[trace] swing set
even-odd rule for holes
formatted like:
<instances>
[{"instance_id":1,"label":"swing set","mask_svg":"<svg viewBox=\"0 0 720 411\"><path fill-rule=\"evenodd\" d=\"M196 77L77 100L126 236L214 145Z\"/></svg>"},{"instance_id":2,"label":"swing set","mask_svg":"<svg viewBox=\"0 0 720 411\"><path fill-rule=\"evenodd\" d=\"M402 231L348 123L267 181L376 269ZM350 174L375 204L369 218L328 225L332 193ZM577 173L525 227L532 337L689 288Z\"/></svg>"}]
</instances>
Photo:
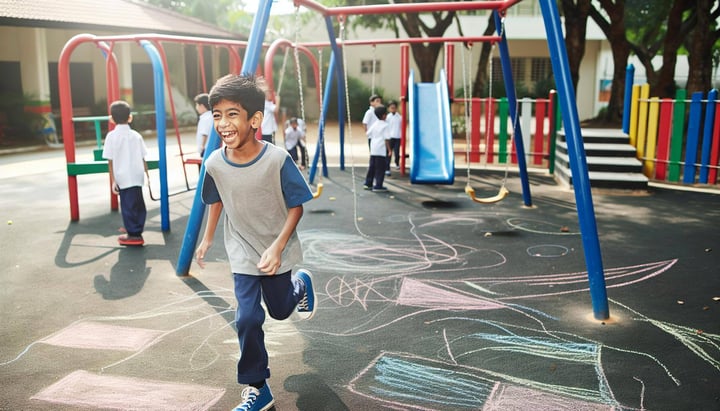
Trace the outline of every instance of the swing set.
<instances>
[{"instance_id":1,"label":"swing set","mask_svg":"<svg viewBox=\"0 0 720 411\"><path fill-rule=\"evenodd\" d=\"M558 90L558 98L563 115L569 155L573 160L571 164L578 214L586 259L594 317L598 320L609 319L609 310L597 230L590 189L588 168L583 148L578 115L562 32L562 26L555 0L539 0L546 31L552 66ZM510 67L509 52L501 18L507 9L521 0L497 0L466 2L440 2L353 6L329 8L311 0L295 0L296 7L304 6L323 15L332 51L326 84L336 80L338 90L347 91L342 60L343 54L335 36L332 18L339 17L342 23L346 16L353 15L481 10L492 10L500 38L498 45L511 117L515 123L517 114L517 103ZM246 57L241 73L252 73L257 64L272 5L272 0L260 0L249 38ZM196 200L191 213L176 269L178 275L188 275L204 212L204 208L196 190ZM529 185L525 168L521 139L517 131L512 137L515 141L525 203L530 206ZM343 116L339 116L341 147L344 140ZM345 113L345 100L338 98L339 113ZM322 122L328 104L323 104ZM326 86L324 102L330 97ZM316 150L316 159L321 152Z\"/></svg>"},{"instance_id":2,"label":"swing set","mask_svg":"<svg viewBox=\"0 0 720 411\"><path fill-rule=\"evenodd\" d=\"M93 44L102 52L106 66L106 82L108 103L121 98L119 79L118 60L115 51L115 45L123 43L134 43L140 45L149 57L153 70L155 114L159 159L148 161L149 168L159 170L161 217L161 227L164 232L170 230L169 213L169 196L180 193L169 193L167 174L168 167L167 154L165 92L169 98L171 115L183 168L186 188L183 192L191 190L188 182L186 164L199 164L196 160L188 158L183 151L178 120L173 99L173 94L166 54L163 44L197 45L198 57L204 88L205 80L204 63L202 55L202 46L209 46L227 49L230 73L239 73L242 62L238 50L247 47L248 42L217 39L153 34L139 35L97 36L89 34L80 34L69 40L61 52L58 64L58 86L63 135L63 141L67 166L71 221L79 221L78 186L78 175L101 173L108 173L107 161L98 158L101 145L100 140L93 161L77 161L70 80L70 60L74 51L82 44ZM118 210L118 198L109 187L111 210ZM115 126L110 122L107 127L112 130ZM155 200L152 189L149 196Z\"/></svg>"}]
</instances>

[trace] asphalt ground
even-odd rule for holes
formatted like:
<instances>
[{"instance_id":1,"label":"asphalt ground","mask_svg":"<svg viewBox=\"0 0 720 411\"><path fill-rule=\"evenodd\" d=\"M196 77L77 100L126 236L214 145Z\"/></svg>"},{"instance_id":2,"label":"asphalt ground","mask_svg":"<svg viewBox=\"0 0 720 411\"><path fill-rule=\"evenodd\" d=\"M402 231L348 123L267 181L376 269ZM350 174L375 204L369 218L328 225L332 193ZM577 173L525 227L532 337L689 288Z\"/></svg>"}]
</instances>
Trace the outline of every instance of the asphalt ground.
<instances>
[{"instance_id":1,"label":"asphalt ground","mask_svg":"<svg viewBox=\"0 0 720 411\"><path fill-rule=\"evenodd\" d=\"M509 169L506 184L511 193L503 201L489 205L473 203L464 193L466 169L457 169L455 185L413 185L396 170L386 181L388 194L362 190L368 150L361 139L352 150L344 171L339 169L333 156L321 196L307 204L298 231L304 247L305 267L313 272L320 309L312 320L267 321L265 329L277 410L523 410L556 409L720 410L720 195L651 186L648 192L592 191L609 300L610 320L594 320L573 192L542 171L530 173L533 207L523 206L518 173ZM239 403L241 387L234 382L238 348L232 325L235 301L220 232L203 270L193 263L189 277L179 277L175 270L195 192L186 190L180 167L171 169L170 231L161 232L159 203L146 198L149 212L143 248L117 245L121 216L110 210L106 175L79 176L80 221L71 223L63 151L46 150L0 156L1 264L0 311L0 410L82 410L86 409L227 410ZM495 195L503 182L505 170L472 169L471 182L479 196ZM187 168L190 185L197 179L197 170ZM78 148L79 157L88 156L91 148Z\"/></svg>"}]
</instances>

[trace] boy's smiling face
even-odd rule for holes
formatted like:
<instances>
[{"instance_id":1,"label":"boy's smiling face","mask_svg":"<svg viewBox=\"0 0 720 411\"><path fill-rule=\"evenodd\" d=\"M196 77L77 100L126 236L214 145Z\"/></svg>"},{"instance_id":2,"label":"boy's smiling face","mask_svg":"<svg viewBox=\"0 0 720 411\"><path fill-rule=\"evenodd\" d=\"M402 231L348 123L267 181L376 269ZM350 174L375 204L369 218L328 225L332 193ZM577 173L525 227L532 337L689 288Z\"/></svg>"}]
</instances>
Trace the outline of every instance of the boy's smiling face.
<instances>
[{"instance_id":1,"label":"boy's smiling face","mask_svg":"<svg viewBox=\"0 0 720 411\"><path fill-rule=\"evenodd\" d=\"M214 125L218 134L229 149L237 149L245 146L255 140L255 132L259 127L262 122L263 112L256 112L248 120L248 112L238 103L223 99L213 106L212 111L214 121Z\"/></svg>"}]
</instances>

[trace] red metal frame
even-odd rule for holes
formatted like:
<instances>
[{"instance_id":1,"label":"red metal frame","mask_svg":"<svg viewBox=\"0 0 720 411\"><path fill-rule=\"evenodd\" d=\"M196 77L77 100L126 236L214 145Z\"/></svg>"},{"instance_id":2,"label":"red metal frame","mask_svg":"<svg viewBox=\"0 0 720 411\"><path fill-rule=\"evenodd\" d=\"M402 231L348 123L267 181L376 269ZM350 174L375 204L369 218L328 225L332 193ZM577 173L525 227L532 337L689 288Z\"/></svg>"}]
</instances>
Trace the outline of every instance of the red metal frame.
<instances>
[{"instance_id":1,"label":"red metal frame","mask_svg":"<svg viewBox=\"0 0 720 411\"><path fill-rule=\"evenodd\" d=\"M409 13L449 11L490 10L504 11L521 0L508 0L453 2L404 3L400 4L373 5L334 7L330 8L311 0L294 0L295 7L304 6L320 13L325 17L330 16L364 15L373 14L386 14L402 12Z\"/></svg>"},{"instance_id":2,"label":"red metal frame","mask_svg":"<svg viewBox=\"0 0 720 411\"><path fill-rule=\"evenodd\" d=\"M72 99L70 85L70 59L75 49L80 45L86 43L94 44L106 53L106 82L107 86L108 102L120 99L119 79L116 59L113 52L115 42L139 42L144 39L156 45L163 59L165 73L166 85L169 91L171 86L167 64L162 42L185 44L208 45L227 48L230 56L230 71L237 73L241 66L238 48L247 46L247 42L186 36L180 36L153 34L106 36L97 36L89 34L80 34L69 40L62 49L58 62L58 82L62 132L66 160L68 164L76 162L76 150L74 125L72 120L73 116ZM79 213L77 176L68 174L68 186L70 201L70 212L72 221L79 221ZM170 94L172 114L178 140L180 139L179 129L172 102L172 94ZM115 210L118 208L116 195L111 194L111 209Z\"/></svg>"}]
</instances>

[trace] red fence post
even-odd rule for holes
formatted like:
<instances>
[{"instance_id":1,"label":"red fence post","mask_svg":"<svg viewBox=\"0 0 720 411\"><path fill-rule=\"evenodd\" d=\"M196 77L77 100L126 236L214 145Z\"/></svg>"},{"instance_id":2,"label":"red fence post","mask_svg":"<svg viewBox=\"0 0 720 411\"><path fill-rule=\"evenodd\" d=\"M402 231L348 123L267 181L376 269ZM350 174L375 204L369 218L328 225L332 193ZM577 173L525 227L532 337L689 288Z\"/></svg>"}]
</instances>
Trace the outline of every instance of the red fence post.
<instances>
[{"instance_id":1,"label":"red fence post","mask_svg":"<svg viewBox=\"0 0 720 411\"><path fill-rule=\"evenodd\" d=\"M494 163L494 148L495 132L494 128L495 122L495 107L494 100L491 96L486 99L486 117L485 115L486 137L485 142L486 146L485 150L486 156L486 163Z\"/></svg>"},{"instance_id":2,"label":"red fence post","mask_svg":"<svg viewBox=\"0 0 720 411\"><path fill-rule=\"evenodd\" d=\"M544 126L545 122L547 101L544 99L536 99L535 114L535 137L533 152L533 164L537 165L541 164L544 156L544 146L545 141Z\"/></svg>"},{"instance_id":3,"label":"red fence post","mask_svg":"<svg viewBox=\"0 0 720 411\"><path fill-rule=\"evenodd\" d=\"M658 135L655 174L655 179L664 180L667 178L667 174L669 154L669 145L672 126L673 100L669 98L665 98L661 100L660 107L661 105L660 111Z\"/></svg>"},{"instance_id":4,"label":"red fence post","mask_svg":"<svg viewBox=\"0 0 720 411\"><path fill-rule=\"evenodd\" d=\"M480 133L481 103L479 99L471 99L471 122L472 126L471 133L471 142L469 162L480 162ZM471 126L467 124L464 126L468 127Z\"/></svg>"},{"instance_id":5,"label":"red fence post","mask_svg":"<svg viewBox=\"0 0 720 411\"><path fill-rule=\"evenodd\" d=\"M720 105L716 104L715 111L715 118L712 136L712 144L710 164L709 173L709 184L717 184L717 168L715 168L719 165L720 149Z\"/></svg>"}]
</instances>

